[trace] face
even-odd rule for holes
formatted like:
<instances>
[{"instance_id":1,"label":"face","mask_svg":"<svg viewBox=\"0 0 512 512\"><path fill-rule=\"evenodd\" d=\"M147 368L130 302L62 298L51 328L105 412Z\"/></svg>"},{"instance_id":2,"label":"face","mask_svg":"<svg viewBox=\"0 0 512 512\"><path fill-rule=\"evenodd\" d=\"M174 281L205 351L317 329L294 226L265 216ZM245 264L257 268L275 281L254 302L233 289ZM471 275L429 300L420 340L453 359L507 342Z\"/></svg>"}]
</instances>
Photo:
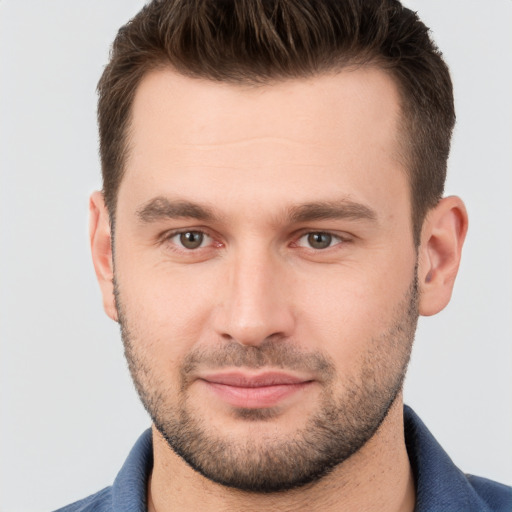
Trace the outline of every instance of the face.
<instances>
[{"instance_id":1,"label":"face","mask_svg":"<svg viewBox=\"0 0 512 512\"><path fill-rule=\"evenodd\" d=\"M163 70L147 75L136 94L126 170L119 191L115 224L114 255L116 304L130 369L141 397L154 422L173 450L199 472L216 482L246 490L267 492L295 487L319 478L362 448L378 429L401 388L417 320L416 251L413 242L408 181L396 155L400 101L394 83L383 71L362 68L331 75L258 87L247 87L190 79Z\"/></svg>"}]
</instances>

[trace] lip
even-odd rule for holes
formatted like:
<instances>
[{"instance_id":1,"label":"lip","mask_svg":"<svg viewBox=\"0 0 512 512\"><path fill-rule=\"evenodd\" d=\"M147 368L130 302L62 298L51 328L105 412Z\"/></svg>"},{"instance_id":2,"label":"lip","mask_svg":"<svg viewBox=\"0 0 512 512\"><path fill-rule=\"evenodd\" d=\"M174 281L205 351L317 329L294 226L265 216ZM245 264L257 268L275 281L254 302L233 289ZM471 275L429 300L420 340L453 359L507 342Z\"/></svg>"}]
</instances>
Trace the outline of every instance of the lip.
<instances>
[{"instance_id":1,"label":"lip","mask_svg":"<svg viewBox=\"0 0 512 512\"><path fill-rule=\"evenodd\" d=\"M257 374L250 374L242 372L223 372L203 376L200 378L214 395L233 407L254 409L274 407L293 395L300 392L313 383L312 380L280 372L268 372Z\"/></svg>"}]
</instances>

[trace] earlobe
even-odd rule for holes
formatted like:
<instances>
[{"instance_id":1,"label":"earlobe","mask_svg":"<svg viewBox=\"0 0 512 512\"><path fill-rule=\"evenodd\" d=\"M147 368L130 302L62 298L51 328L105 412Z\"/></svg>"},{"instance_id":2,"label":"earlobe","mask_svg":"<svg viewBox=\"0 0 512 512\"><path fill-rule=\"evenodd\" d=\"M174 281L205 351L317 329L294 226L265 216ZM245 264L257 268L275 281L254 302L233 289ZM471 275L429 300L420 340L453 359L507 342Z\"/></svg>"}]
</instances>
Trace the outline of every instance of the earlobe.
<instances>
[{"instance_id":1,"label":"earlobe","mask_svg":"<svg viewBox=\"0 0 512 512\"><path fill-rule=\"evenodd\" d=\"M107 315L115 321L118 321L117 312L115 302L113 280L114 276L113 269L113 262L110 221L107 208L106 208L102 192L96 191L91 195L89 205L89 230L91 250L94 267L102 295L104 309Z\"/></svg>"},{"instance_id":2,"label":"earlobe","mask_svg":"<svg viewBox=\"0 0 512 512\"><path fill-rule=\"evenodd\" d=\"M442 199L428 214L423 224L419 254L418 281L419 281L420 297L419 311L421 315L429 316L440 312L449 302L459 266L462 248L468 227L468 218L465 206L461 199L455 196L451 196Z\"/></svg>"}]
</instances>

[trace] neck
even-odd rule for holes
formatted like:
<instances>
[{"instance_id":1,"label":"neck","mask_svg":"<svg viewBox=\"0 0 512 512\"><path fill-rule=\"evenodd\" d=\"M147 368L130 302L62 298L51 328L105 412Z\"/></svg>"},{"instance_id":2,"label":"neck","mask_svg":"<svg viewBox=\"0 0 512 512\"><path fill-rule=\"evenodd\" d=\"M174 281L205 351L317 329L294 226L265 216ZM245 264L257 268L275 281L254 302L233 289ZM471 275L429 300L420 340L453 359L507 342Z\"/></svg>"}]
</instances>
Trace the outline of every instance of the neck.
<instances>
[{"instance_id":1,"label":"neck","mask_svg":"<svg viewBox=\"0 0 512 512\"><path fill-rule=\"evenodd\" d=\"M347 511L360 510L386 512L410 512L414 511L415 497L414 482L405 446L402 397L399 396L375 435L355 454L319 481L297 489L278 493L262 494L245 492L223 486L210 481L195 471L173 452L157 430L153 427L154 457L154 468L148 487L148 512L159 512L201 510L205 512L237 510L252 511Z\"/></svg>"}]
</instances>

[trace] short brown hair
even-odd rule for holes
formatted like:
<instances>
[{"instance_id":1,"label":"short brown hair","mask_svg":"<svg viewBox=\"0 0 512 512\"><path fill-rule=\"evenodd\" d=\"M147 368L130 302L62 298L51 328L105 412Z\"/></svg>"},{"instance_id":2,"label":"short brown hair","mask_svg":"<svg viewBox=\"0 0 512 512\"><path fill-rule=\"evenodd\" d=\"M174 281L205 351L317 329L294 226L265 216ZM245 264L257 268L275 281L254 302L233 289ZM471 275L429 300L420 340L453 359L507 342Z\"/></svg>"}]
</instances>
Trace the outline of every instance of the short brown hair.
<instances>
[{"instance_id":1,"label":"short brown hair","mask_svg":"<svg viewBox=\"0 0 512 512\"><path fill-rule=\"evenodd\" d=\"M390 73L399 88L402 108L401 145L410 179L414 234L417 243L425 214L438 202L443 193L451 135L455 120L451 79L440 52L429 36L429 30L412 11L404 7L396 0L153 0L119 31L112 47L110 60L99 82L98 118L104 194L112 223L115 215L117 191L123 175L132 102L138 85L148 71L163 66L170 66L183 75L233 83L271 83L276 80L310 77L322 73L339 70L348 65L376 65Z\"/></svg>"}]
</instances>

